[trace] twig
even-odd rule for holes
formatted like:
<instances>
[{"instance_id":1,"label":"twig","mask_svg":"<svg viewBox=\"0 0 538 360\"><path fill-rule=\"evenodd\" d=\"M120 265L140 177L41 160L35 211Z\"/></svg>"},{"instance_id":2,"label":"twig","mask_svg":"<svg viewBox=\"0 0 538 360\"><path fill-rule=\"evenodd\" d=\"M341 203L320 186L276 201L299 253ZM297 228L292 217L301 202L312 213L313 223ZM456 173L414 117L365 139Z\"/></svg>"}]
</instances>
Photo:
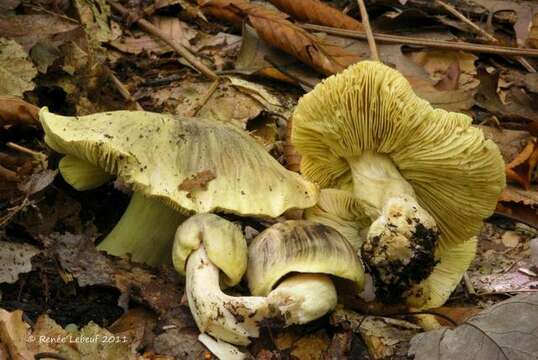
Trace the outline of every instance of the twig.
<instances>
[{"instance_id":1,"label":"twig","mask_svg":"<svg viewBox=\"0 0 538 360\"><path fill-rule=\"evenodd\" d=\"M216 80L219 76L204 64L194 55L190 51L180 44L171 39L158 28L145 19L140 18L136 20L137 24L143 29L149 33L160 38L170 46L174 50L185 59L188 63L207 77L212 80ZM110 6L120 13L124 16L128 16L131 13L126 8L112 0L107 0Z\"/></svg>"},{"instance_id":2,"label":"twig","mask_svg":"<svg viewBox=\"0 0 538 360\"><path fill-rule=\"evenodd\" d=\"M468 272L465 272L463 276L463 279L465 287L469 295L476 295L476 290L475 290L470 278L468 274Z\"/></svg>"},{"instance_id":3,"label":"twig","mask_svg":"<svg viewBox=\"0 0 538 360\"><path fill-rule=\"evenodd\" d=\"M436 48L456 50L461 50L473 52L494 54L512 56L523 56L538 57L538 50L534 49L508 47L502 46L487 45L464 42L455 42L440 40L434 40L422 38L374 33L374 37L377 41L391 43L395 43L405 45L411 45ZM357 39L367 39L365 33L360 31L339 29L325 26L309 24L302 24L301 27L310 30L319 31L338 36Z\"/></svg>"},{"instance_id":4,"label":"twig","mask_svg":"<svg viewBox=\"0 0 538 360\"><path fill-rule=\"evenodd\" d=\"M29 155L39 160L46 158L46 157L47 156L40 152L36 151L33 150L18 144L11 142L7 142L6 145L8 147L18 151Z\"/></svg>"},{"instance_id":5,"label":"twig","mask_svg":"<svg viewBox=\"0 0 538 360\"><path fill-rule=\"evenodd\" d=\"M446 10L454 16L456 17L473 29L477 33L483 36L491 42L496 43L499 41L497 39L486 31L478 26L464 15L452 6L446 3L441 0L435 0L435 2Z\"/></svg>"},{"instance_id":6,"label":"twig","mask_svg":"<svg viewBox=\"0 0 538 360\"><path fill-rule=\"evenodd\" d=\"M5 166L0 165L0 176L8 181L10 181L15 182L19 180L17 173L4 167Z\"/></svg>"},{"instance_id":7,"label":"twig","mask_svg":"<svg viewBox=\"0 0 538 360\"><path fill-rule=\"evenodd\" d=\"M142 111L144 110L142 106L133 98L129 91L123 83L118 79L110 68L106 67L105 66L105 71L106 71L110 79L115 86L118 91L125 100L127 101L135 104L137 110L141 110Z\"/></svg>"},{"instance_id":8,"label":"twig","mask_svg":"<svg viewBox=\"0 0 538 360\"><path fill-rule=\"evenodd\" d=\"M372 60L378 61L380 60L377 48L375 41L370 24L368 15L364 0L357 0L360 11L361 17L361 21L363 25L365 30L368 43L370 50L370 56Z\"/></svg>"},{"instance_id":9,"label":"twig","mask_svg":"<svg viewBox=\"0 0 538 360\"><path fill-rule=\"evenodd\" d=\"M196 116L201 109L207 102L217 89L219 84L219 79L216 79L211 85L201 100L191 109L187 112L188 116Z\"/></svg>"},{"instance_id":10,"label":"twig","mask_svg":"<svg viewBox=\"0 0 538 360\"><path fill-rule=\"evenodd\" d=\"M434 0L439 5L473 29L476 33L481 35L486 38L490 42L495 44L500 42L495 36L490 34L486 31L477 25L460 12L457 9L441 0ZM524 67L530 72L537 72L534 68L527 60L520 56L516 56L515 59Z\"/></svg>"}]
</instances>

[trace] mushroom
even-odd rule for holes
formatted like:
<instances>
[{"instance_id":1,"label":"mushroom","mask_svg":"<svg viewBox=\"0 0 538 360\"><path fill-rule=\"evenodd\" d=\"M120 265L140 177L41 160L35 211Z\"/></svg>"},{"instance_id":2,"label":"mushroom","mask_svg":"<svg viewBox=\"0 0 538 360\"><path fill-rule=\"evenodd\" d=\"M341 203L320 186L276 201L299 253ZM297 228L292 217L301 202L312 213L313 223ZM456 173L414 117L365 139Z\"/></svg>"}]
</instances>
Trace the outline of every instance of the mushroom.
<instances>
[{"instance_id":1,"label":"mushroom","mask_svg":"<svg viewBox=\"0 0 538 360\"><path fill-rule=\"evenodd\" d=\"M480 129L471 126L472 119L466 115L432 108L429 103L416 96L407 80L398 72L378 62L363 61L350 67L341 73L326 79L300 100L293 114L292 143L302 156L301 171L307 178L318 183L321 188L332 188L347 192L357 200L362 209L356 218L363 223L365 214L370 223L361 245L362 257L374 277L378 295L385 302L399 301L403 297L416 306L432 307L442 304L459 281L475 254L475 242L472 238L479 231L483 219L492 214L498 197L505 185L504 164L496 144L484 138ZM311 212L321 216L324 211L316 210ZM346 221L350 221L355 215L349 214ZM336 202L345 211L344 204Z\"/></svg>"},{"instance_id":2,"label":"mushroom","mask_svg":"<svg viewBox=\"0 0 538 360\"><path fill-rule=\"evenodd\" d=\"M239 227L228 221L214 214L199 214L188 219L178 227L175 237L172 254L173 263L176 270L186 277L186 291L189 307L197 325L201 333L207 333L217 338L233 344L248 345L250 337L259 337L259 331L258 322L271 317L270 307L265 297L253 297L249 296L239 297L230 296L221 291L221 286L233 286L239 283L247 267L247 259L248 253L246 241Z\"/></svg>"},{"instance_id":3,"label":"mushroom","mask_svg":"<svg viewBox=\"0 0 538 360\"><path fill-rule=\"evenodd\" d=\"M127 209L111 233L99 244L98 248L116 256L129 253L134 261L157 264L169 257L173 237L178 225L190 214L218 211L233 213L238 215L276 217L291 208L306 208L315 204L318 192L317 187L297 174L286 170L246 133L231 126L211 120L187 118L141 111L117 111L78 117L67 117L54 114L44 108L39 112L45 133L45 142L54 150L64 155L59 167L64 179L79 190L90 189L101 185L114 176L134 192Z\"/></svg>"},{"instance_id":4,"label":"mushroom","mask_svg":"<svg viewBox=\"0 0 538 360\"><path fill-rule=\"evenodd\" d=\"M307 323L324 315L335 307L337 303L336 289L329 275L353 281L358 289L362 288L364 271L361 262L349 242L339 233L330 227L310 221L300 220L291 220L275 224L258 235L249 246L249 258L247 278L251 294L255 296L267 296L268 300L284 318L286 325Z\"/></svg>"},{"instance_id":5,"label":"mushroom","mask_svg":"<svg viewBox=\"0 0 538 360\"><path fill-rule=\"evenodd\" d=\"M323 316L336 305L337 299L335 288L327 273L354 281L358 286L362 285L362 267L358 258L349 244L338 232L323 225L302 221L290 221L270 227L255 238L249 250L248 271L249 288L254 296L229 296L220 289L238 284L247 267L247 247L245 238L236 225L214 214L200 214L191 217L179 226L175 237L172 256L175 269L186 278L186 293L190 309L200 331L232 344L247 345L251 338L259 336L260 323L288 326L294 324L303 324ZM293 270L301 273L286 277Z\"/></svg>"}]
</instances>

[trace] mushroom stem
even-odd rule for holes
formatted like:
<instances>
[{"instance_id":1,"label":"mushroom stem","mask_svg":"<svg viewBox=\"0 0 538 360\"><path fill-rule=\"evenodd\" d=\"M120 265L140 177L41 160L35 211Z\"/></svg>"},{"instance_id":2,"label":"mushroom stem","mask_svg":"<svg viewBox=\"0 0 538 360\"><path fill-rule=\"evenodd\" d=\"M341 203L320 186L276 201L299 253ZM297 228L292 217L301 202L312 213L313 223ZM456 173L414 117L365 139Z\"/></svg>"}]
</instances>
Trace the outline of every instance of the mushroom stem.
<instances>
[{"instance_id":1,"label":"mushroom stem","mask_svg":"<svg viewBox=\"0 0 538 360\"><path fill-rule=\"evenodd\" d=\"M186 217L157 199L149 198L140 193L134 192L128 207L115 227L96 248L116 256L130 254L133 261L142 262L151 265L157 265L171 261L171 250L176 229Z\"/></svg>"},{"instance_id":2,"label":"mushroom stem","mask_svg":"<svg viewBox=\"0 0 538 360\"><path fill-rule=\"evenodd\" d=\"M309 274L305 273L295 275L287 278L283 281L273 290L267 296L270 305L274 307L284 318L286 326L294 324L304 324L321 317L327 313L335 307L337 303L337 293L334 284L328 275L322 274Z\"/></svg>"},{"instance_id":3,"label":"mushroom stem","mask_svg":"<svg viewBox=\"0 0 538 360\"><path fill-rule=\"evenodd\" d=\"M347 159L352 173L354 195L365 204L367 214L373 222L370 227L362 247L362 257L370 269L375 281L378 295L385 301L391 302L400 300L402 296L407 297L420 295L411 293L421 288L413 286L430 275L435 264L434 253L435 245L439 237L439 232L434 218L418 204L413 188L403 177L389 156L365 150L361 155Z\"/></svg>"},{"instance_id":4,"label":"mushroom stem","mask_svg":"<svg viewBox=\"0 0 538 360\"><path fill-rule=\"evenodd\" d=\"M246 345L250 342L249 337L259 337L258 322L270 317L270 310L266 297L233 297L222 292L219 282L219 270L210 260L202 243L199 248L192 253L187 260L186 279L186 290L189 307L199 329L203 333L207 333L219 339L238 345Z\"/></svg>"}]
</instances>

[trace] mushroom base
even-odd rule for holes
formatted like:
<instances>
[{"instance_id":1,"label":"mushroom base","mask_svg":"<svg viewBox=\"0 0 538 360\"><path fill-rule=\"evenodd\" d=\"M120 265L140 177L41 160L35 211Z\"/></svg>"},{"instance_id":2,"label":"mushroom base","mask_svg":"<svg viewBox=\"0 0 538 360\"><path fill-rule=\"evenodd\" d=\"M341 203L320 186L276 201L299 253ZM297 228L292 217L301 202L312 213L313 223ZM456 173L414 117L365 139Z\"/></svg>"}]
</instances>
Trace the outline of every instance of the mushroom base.
<instances>
[{"instance_id":1,"label":"mushroom base","mask_svg":"<svg viewBox=\"0 0 538 360\"><path fill-rule=\"evenodd\" d=\"M181 222L185 220L185 216L174 210L158 200L146 197L139 193L134 193L126 211L109 235L96 247L112 255L119 256L130 254L133 261L145 263L151 265L157 265L165 263L171 263L171 253L174 236L177 228Z\"/></svg>"},{"instance_id":2,"label":"mushroom base","mask_svg":"<svg viewBox=\"0 0 538 360\"><path fill-rule=\"evenodd\" d=\"M396 241L392 238L382 238L378 236L368 237L362 248L363 259L373 278L376 290L376 297L381 301L388 304L398 303L407 298L419 299L423 298L423 294L413 293L422 291L420 287L415 286L431 274L437 262L434 257L435 245L439 237L439 233L436 229L428 228L418 223L413 234L409 237L404 252L407 256L400 258L393 255L395 246Z\"/></svg>"}]
</instances>

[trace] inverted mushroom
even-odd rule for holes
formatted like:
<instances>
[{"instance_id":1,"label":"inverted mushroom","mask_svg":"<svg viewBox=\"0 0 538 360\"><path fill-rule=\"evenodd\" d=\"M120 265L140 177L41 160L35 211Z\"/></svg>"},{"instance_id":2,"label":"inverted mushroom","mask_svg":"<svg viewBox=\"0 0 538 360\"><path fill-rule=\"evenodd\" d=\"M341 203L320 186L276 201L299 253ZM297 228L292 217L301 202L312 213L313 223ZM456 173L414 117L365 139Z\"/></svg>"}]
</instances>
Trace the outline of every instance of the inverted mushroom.
<instances>
[{"instance_id":1,"label":"inverted mushroom","mask_svg":"<svg viewBox=\"0 0 538 360\"><path fill-rule=\"evenodd\" d=\"M432 306L446 300L447 288L453 289L474 256L474 240L470 240L479 230L483 219L492 214L497 200L505 184L504 164L496 144L485 139L480 129L471 126L472 119L466 115L432 108L429 103L416 96L408 82L400 73L380 63L365 61L352 66L339 74L328 78L300 100L293 116L292 142L302 156L301 169L303 174L324 188L336 188L352 194L362 207L371 222L365 239L361 246L363 259L373 273L380 297L387 301L398 301L402 296L413 302L422 302L423 306Z\"/></svg>"},{"instance_id":2,"label":"inverted mushroom","mask_svg":"<svg viewBox=\"0 0 538 360\"><path fill-rule=\"evenodd\" d=\"M285 169L265 151L263 147L239 129L211 120L186 118L148 112L118 111L78 117L69 117L54 115L44 108L39 112L45 133L45 142L54 150L66 156L60 161L60 170L64 178L77 189L83 190L99 186L114 176L134 192L130 204L117 225L98 247L114 255L131 254L133 260L156 265L169 257L173 236L178 225L191 213L222 211L242 215L276 217L291 208L305 208L313 205L317 199L317 188L300 176Z\"/></svg>"},{"instance_id":3,"label":"inverted mushroom","mask_svg":"<svg viewBox=\"0 0 538 360\"><path fill-rule=\"evenodd\" d=\"M307 323L324 315L337 305L337 294L330 275L349 280L355 284L358 289L362 289L364 272L360 261L351 245L342 235L330 227L310 221L291 221L275 224L258 235L249 246L249 258L247 278L252 295L259 296L266 296L271 304L277 308L284 317L286 325Z\"/></svg>"}]
</instances>

